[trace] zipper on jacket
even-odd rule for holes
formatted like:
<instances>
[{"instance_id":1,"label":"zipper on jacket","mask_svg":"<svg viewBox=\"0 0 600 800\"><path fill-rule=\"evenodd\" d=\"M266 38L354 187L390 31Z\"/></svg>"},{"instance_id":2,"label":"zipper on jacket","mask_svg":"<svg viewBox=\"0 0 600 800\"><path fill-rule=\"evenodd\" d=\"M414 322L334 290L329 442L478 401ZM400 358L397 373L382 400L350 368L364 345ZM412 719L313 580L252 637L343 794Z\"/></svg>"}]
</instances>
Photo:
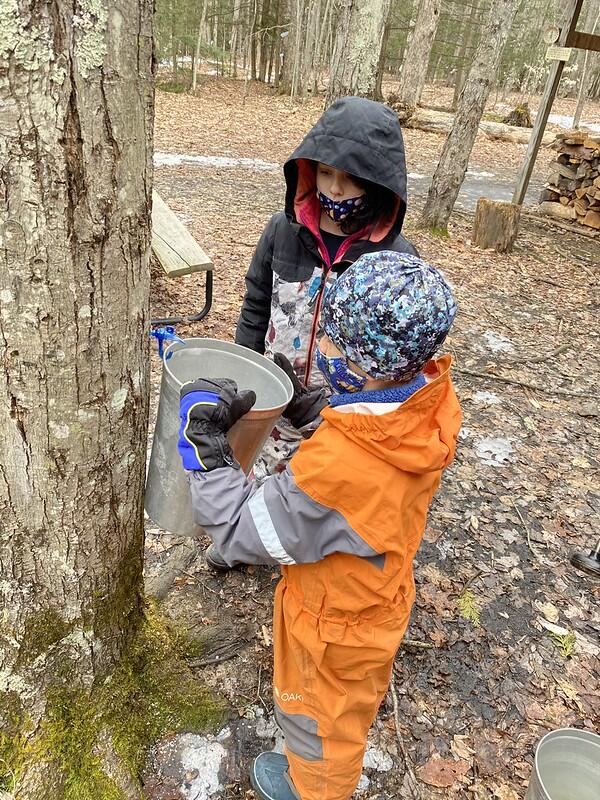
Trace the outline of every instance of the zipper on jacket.
<instances>
[{"instance_id":1,"label":"zipper on jacket","mask_svg":"<svg viewBox=\"0 0 600 800\"><path fill-rule=\"evenodd\" d=\"M313 357L316 341L316 336L322 303L324 289L330 269L326 264L322 269L322 273L317 295L311 326L304 378L304 386L308 386L312 370L312 365Z\"/></svg>"},{"instance_id":2,"label":"zipper on jacket","mask_svg":"<svg viewBox=\"0 0 600 800\"><path fill-rule=\"evenodd\" d=\"M311 229L301 208L299 222L308 230L315 239L323 263L321 279L317 293L317 297L311 325L303 384L308 387L312 369L312 365L322 301L327 278L334 263L340 263L352 245L357 242L366 231L362 230L350 235L341 245L337 252L335 262L331 262L327 248L320 234L320 229L316 234Z\"/></svg>"}]
</instances>

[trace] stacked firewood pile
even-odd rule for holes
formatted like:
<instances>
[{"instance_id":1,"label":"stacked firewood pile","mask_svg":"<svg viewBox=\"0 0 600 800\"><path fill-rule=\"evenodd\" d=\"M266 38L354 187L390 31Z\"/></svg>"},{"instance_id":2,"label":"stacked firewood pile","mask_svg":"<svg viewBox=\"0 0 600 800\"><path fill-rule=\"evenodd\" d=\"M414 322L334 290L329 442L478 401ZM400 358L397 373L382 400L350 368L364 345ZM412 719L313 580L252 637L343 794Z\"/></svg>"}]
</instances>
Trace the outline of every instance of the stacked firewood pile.
<instances>
[{"instance_id":1,"label":"stacked firewood pile","mask_svg":"<svg viewBox=\"0 0 600 800\"><path fill-rule=\"evenodd\" d=\"M590 135L576 130L557 136L552 148L558 151L557 159L551 165L552 171L540 197L540 211L558 219L576 222L596 230L600 230L600 135Z\"/></svg>"}]
</instances>

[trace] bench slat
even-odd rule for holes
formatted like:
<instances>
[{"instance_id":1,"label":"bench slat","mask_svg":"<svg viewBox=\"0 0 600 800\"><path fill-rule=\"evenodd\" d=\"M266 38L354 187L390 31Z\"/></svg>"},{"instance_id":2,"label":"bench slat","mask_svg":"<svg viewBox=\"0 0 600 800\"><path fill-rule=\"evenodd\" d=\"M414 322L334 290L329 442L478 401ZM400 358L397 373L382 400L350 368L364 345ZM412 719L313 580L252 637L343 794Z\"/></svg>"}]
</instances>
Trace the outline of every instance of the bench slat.
<instances>
[{"instance_id":1,"label":"bench slat","mask_svg":"<svg viewBox=\"0 0 600 800\"><path fill-rule=\"evenodd\" d=\"M171 277L175 277L199 271L212 271L214 267L212 260L203 250L180 220L162 199L157 192L153 190L152 235L152 249L166 274Z\"/></svg>"}]
</instances>

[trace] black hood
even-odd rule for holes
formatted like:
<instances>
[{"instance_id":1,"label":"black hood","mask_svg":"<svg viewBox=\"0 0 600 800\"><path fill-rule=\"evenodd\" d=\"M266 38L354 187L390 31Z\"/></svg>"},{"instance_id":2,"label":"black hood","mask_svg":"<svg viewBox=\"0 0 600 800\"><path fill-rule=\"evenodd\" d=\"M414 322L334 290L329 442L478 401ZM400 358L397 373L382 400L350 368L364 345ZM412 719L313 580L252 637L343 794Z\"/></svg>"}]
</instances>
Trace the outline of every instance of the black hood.
<instances>
[{"instance_id":1,"label":"black hood","mask_svg":"<svg viewBox=\"0 0 600 800\"><path fill-rule=\"evenodd\" d=\"M396 235L400 232L406 211L406 170L404 144L398 117L392 109L382 104L360 97L345 97L336 101L327 109L284 165L284 173L287 185L286 196L286 213L295 219L295 203L306 190L306 185L299 187L299 173L301 185L307 183L307 175L302 175L301 160L319 161L391 190L399 199L398 211L389 232Z\"/></svg>"}]
</instances>

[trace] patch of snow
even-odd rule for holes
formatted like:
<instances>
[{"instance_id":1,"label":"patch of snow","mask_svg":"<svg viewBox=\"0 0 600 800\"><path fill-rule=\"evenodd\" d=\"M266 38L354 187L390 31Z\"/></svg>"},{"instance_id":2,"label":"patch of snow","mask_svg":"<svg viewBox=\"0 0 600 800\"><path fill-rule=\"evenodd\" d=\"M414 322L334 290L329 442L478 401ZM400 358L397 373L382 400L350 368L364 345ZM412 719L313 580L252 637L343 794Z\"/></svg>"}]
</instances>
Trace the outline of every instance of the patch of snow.
<instances>
[{"instance_id":1,"label":"patch of snow","mask_svg":"<svg viewBox=\"0 0 600 800\"><path fill-rule=\"evenodd\" d=\"M473 396L473 401L479 404L488 405L494 405L501 404L502 400L494 392L484 391L477 391Z\"/></svg>"},{"instance_id":2,"label":"patch of snow","mask_svg":"<svg viewBox=\"0 0 600 800\"><path fill-rule=\"evenodd\" d=\"M484 464L494 466L501 466L507 462L512 461L511 457L514 451L510 440L502 437L486 437L476 441L475 446L477 455Z\"/></svg>"},{"instance_id":3,"label":"patch of snow","mask_svg":"<svg viewBox=\"0 0 600 800\"><path fill-rule=\"evenodd\" d=\"M281 730L276 722L274 717L265 717L263 714L263 709L259 707L256 711L256 716L258 720L256 724L255 731L258 738L265 739L275 739L275 744L272 751L279 753L284 753L284 738Z\"/></svg>"},{"instance_id":4,"label":"patch of snow","mask_svg":"<svg viewBox=\"0 0 600 800\"><path fill-rule=\"evenodd\" d=\"M192 59L191 56L177 56L177 63L179 64L183 62L186 63L191 63ZM159 62L159 66L172 66L172 59L164 59Z\"/></svg>"},{"instance_id":5,"label":"patch of snow","mask_svg":"<svg viewBox=\"0 0 600 800\"><path fill-rule=\"evenodd\" d=\"M440 554L442 560L446 560L448 556L453 550L453 545L452 541L440 539L435 544L436 548Z\"/></svg>"},{"instance_id":6,"label":"patch of snow","mask_svg":"<svg viewBox=\"0 0 600 800\"><path fill-rule=\"evenodd\" d=\"M208 167L233 168L237 168L241 167L261 171L279 171L280 167L277 163L264 161L260 159L226 157L224 156L204 156L158 152L154 152L154 163L155 167L168 166L178 166L184 163L193 163Z\"/></svg>"},{"instance_id":7,"label":"patch of snow","mask_svg":"<svg viewBox=\"0 0 600 800\"><path fill-rule=\"evenodd\" d=\"M370 779L366 775L362 774L359 780L355 793L356 795L360 795L368 791L370 784Z\"/></svg>"},{"instance_id":8,"label":"patch of snow","mask_svg":"<svg viewBox=\"0 0 600 800\"><path fill-rule=\"evenodd\" d=\"M393 761L390 755L374 747L369 746L366 751L363 760L363 769L374 769L380 772L389 772L393 767Z\"/></svg>"},{"instance_id":9,"label":"patch of snow","mask_svg":"<svg viewBox=\"0 0 600 800\"><path fill-rule=\"evenodd\" d=\"M573 125L574 117L565 115L554 114L550 114L547 120L551 123L567 129L571 129ZM600 132L600 124L591 122L580 122L580 128L587 128L592 131L596 132Z\"/></svg>"},{"instance_id":10,"label":"patch of snow","mask_svg":"<svg viewBox=\"0 0 600 800\"><path fill-rule=\"evenodd\" d=\"M168 765L168 770L170 774L181 776L181 784L179 788L182 796L188 800L206 800L224 789L219 779L220 767L228 752L217 739L224 734L223 730L218 737L200 735L188 733L178 735L160 745L160 758L164 765Z\"/></svg>"},{"instance_id":11,"label":"patch of snow","mask_svg":"<svg viewBox=\"0 0 600 800\"><path fill-rule=\"evenodd\" d=\"M409 172L408 174L407 172L407 178L410 179L420 180L428 178L429 176L423 174L417 173L413 173Z\"/></svg>"},{"instance_id":12,"label":"patch of snow","mask_svg":"<svg viewBox=\"0 0 600 800\"><path fill-rule=\"evenodd\" d=\"M490 350L495 353L500 352L514 352L514 348L512 342L506 337L491 330L486 330L483 335Z\"/></svg>"},{"instance_id":13,"label":"patch of snow","mask_svg":"<svg viewBox=\"0 0 600 800\"><path fill-rule=\"evenodd\" d=\"M483 179L488 178L494 178L496 174L484 171L480 172L471 171L467 171L466 174L467 176L478 179L479 178Z\"/></svg>"}]
</instances>

